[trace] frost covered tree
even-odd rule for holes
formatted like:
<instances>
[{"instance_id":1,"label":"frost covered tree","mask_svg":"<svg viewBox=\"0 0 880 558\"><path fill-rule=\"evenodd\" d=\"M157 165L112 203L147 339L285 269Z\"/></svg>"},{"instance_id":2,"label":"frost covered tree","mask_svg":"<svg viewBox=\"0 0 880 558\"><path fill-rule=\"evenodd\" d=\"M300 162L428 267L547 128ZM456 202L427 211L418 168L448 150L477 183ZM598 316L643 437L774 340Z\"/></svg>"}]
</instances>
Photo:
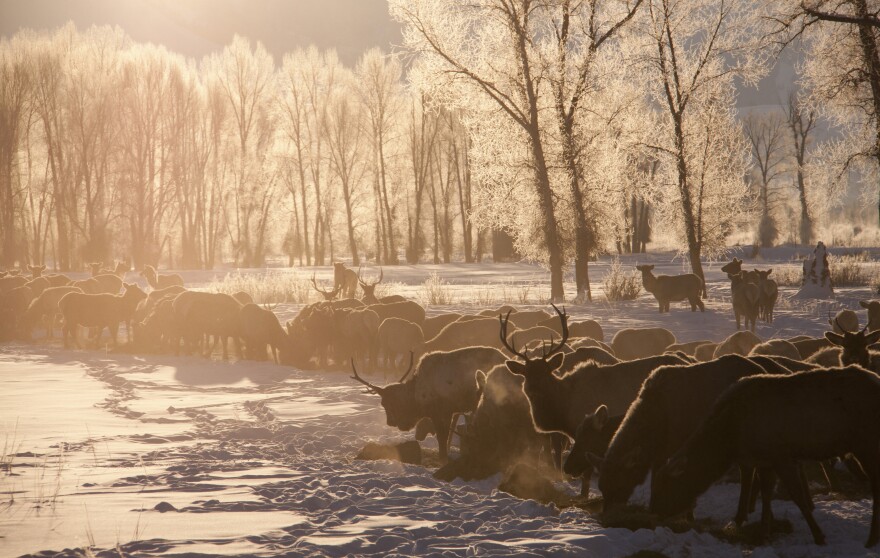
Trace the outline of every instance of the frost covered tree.
<instances>
[{"instance_id":1,"label":"frost covered tree","mask_svg":"<svg viewBox=\"0 0 880 558\"><path fill-rule=\"evenodd\" d=\"M475 113L491 119L506 118L515 125L516 132L501 139L510 141L506 150L519 153L527 149L534 197L528 201L534 203L551 276L551 299L558 301L563 299L563 247L557 219L545 137L547 115L542 114L540 94L541 65L535 42L542 32L541 19L535 12L542 4L536 0L481 0L465 4L452 0L390 0L391 15L404 25L404 41L407 49L418 56L419 70L413 76L422 80L421 87L454 108L467 108L482 103L482 110ZM526 237L529 232L515 231Z\"/></svg>"},{"instance_id":2,"label":"frost covered tree","mask_svg":"<svg viewBox=\"0 0 880 558\"><path fill-rule=\"evenodd\" d=\"M773 20L776 24L776 35L781 45L790 44L799 38L804 50L804 62L801 68L801 80L804 93L803 104L842 129L842 138L822 150L823 163L815 168L826 172L823 181L836 182L831 188L839 190L848 179L851 169L861 174L867 193L873 191L880 221L880 14L880 3L876 0L785 0L774 5Z\"/></svg>"},{"instance_id":3,"label":"frost covered tree","mask_svg":"<svg viewBox=\"0 0 880 558\"><path fill-rule=\"evenodd\" d=\"M799 236L801 244L807 246L811 244L813 232L813 218L808 200L806 172L807 160L807 151L812 142L817 122L816 111L802 106L797 93L792 93L789 97L785 107L787 124L792 138L791 146L795 169L795 186L798 193L798 199L800 210Z\"/></svg>"},{"instance_id":4,"label":"frost covered tree","mask_svg":"<svg viewBox=\"0 0 880 558\"><path fill-rule=\"evenodd\" d=\"M744 119L744 127L751 149L754 181L758 188L758 200L760 212L758 227L758 240L761 247L772 247L778 236L778 226L773 212L780 201L780 192L776 182L786 170L785 164L788 157L786 140L787 136L786 123L778 112L763 115L751 114Z\"/></svg>"},{"instance_id":5,"label":"frost covered tree","mask_svg":"<svg viewBox=\"0 0 880 558\"><path fill-rule=\"evenodd\" d=\"M589 182L584 180L585 164L583 149L585 139L582 135L579 119L592 114L598 109L595 97L598 90L607 84L598 67L597 59L609 50L613 56L621 53L604 47L612 43L619 32L634 16L643 0L604 1L596 0L546 0L541 11L550 32L543 35L549 38L549 44L545 46L556 124L558 128L561 160L564 167L575 220L575 278L578 300L591 300L588 261L597 244L594 233L597 221L589 211L584 191Z\"/></svg>"},{"instance_id":6,"label":"frost covered tree","mask_svg":"<svg viewBox=\"0 0 880 558\"><path fill-rule=\"evenodd\" d=\"M760 41L763 3L756 0L647 0L640 20L642 37L635 56L644 71L645 82L657 106L662 107L654 136L648 143L660 160L672 186L661 209L676 225L676 231L688 255L693 272L704 280L701 257L723 249L725 239L736 219L748 210L747 190L744 181L748 149L735 115L735 79L753 83L766 72L766 52Z\"/></svg>"}]
</instances>

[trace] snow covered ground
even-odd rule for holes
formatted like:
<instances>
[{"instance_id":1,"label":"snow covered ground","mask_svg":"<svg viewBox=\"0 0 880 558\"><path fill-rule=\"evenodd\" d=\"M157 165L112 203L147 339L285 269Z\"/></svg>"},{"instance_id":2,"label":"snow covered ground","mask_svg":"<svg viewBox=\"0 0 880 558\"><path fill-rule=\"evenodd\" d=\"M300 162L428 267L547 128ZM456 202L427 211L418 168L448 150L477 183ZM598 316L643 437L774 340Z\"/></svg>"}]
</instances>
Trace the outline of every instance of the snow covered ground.
<instances>
[{"instance_id":1,"label":"snow covered ground","mask_svg":"<svg viewBox=\"0 0 880 558\"><path fill-rule=\"evenodd\" d=\"M864 550L872 502L816 496L816 518L828 537L827 547L816 547L796 507L788 501L773 501L777 518L790 520L792 533L778 535L768 547L731 545L703 532L674 533L668 528L632 530L602 527L590 513L515 498L497 490L499 476L473 483L435 481L428 468L385 461L366 462L352 459L367 441L399 442L412 436L387 427L376 397L364 393L341 371L298 371L265 363L212 361L196 357L139 356L103 351L64 351L57 340L0 345L0 429L0 556L81 556L85 547L102 556L193 555L267 556L272 555L627 556L644 549L670 556L876 556L879 552ZM608 261L592 266L596 303L566 306L572 318L593 317L604 326L607 340L619 328L658 325L671 329L681 341L722 339L736 329L729 308L729 287L717 264L708 269L709 297L706 313L692 313L682 305L661 316L649 294L629 303L608 304L598 289ZM453 309L472 310L487 285L544 289L546 272L527 264L386 267L384 279L404 295L419 296L422 281L434 270L455 290L454 306L428 308L432 314ZM825 332L829 312L872 296L867 288L842 290L835 301L818 304L787 301L795 289L784 289L774 325L759 324L761 338ZM722 528L734 515L738 484L719 484L701 498L695 515ZM651 261L661 273L681 272L682 264L666 255L624 258L626 264ZM210 282L209 272L184 273L189 284ZM275 309L283 319L294 314L300 306L283 304ZM575 495L578 486L562 482L559 487ZM644 487L636 493L636 502L647 499ZM329 278L332 271L323 268L317 277ZM437 447L432 437L422 447Z\"/></svg>"}]
</instances>

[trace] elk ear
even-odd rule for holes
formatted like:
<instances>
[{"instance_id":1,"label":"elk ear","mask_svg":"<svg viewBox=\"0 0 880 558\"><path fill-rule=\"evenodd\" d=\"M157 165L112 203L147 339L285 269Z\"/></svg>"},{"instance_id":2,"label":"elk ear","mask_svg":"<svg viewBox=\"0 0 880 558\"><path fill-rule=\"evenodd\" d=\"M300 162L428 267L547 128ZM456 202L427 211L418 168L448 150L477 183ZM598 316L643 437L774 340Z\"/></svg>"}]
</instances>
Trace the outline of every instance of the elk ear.
<instances>
[{"instance_id":1,"label":"elk ear","mask_svg":"<svg viewBox=\"0 0 880 558\"><path fill-rule=\"evenodd\" d=\"M861 307L866 309L869 308L869 302L867 301L859 301L859 303Z\"/></svg>"},{"instance_id":2,"label":"elk ear","mask_svg":"<svg viewBox=\"0 0 880 558\"><path fill-rule=\"evenodd\" d=\"M871 333L868 334L865 339L866 339L866 343L867 345L871 345L875 343L879 340L880 340L880 330L876 330Z\"/></svg>"},{"instance_id":3,"label":"elk ear","mask_svg":"<svg viewBox=\"0 0 880 558\"><path fill-rule=\"evenodd\" d=\"M773 269L771 268L765 272L765 278L768 277L772 273Z\"/></svg>"},{"instance_id":4,"label":"elk ear","mask_svg":"<svg viewBox=\"0 0 880 558\"><path fill-rule=\"evenodd\" d=\"M487 377L486 373L481 370L477 370L476 375L476 379L478 390L482 390L485 388L487 381Z\"/></svg>"},{"instance_id":5,"label":"elk ear","mask_svg":"<svg viewBox=\"0 0 880 558\"><path fill-rule=\"evenodd\" d=\"M842 346L844 341L844 336L833 332L825 332L825 338L833 344L838 346Z\"/></svg>"},{"instance_id":6,"label":"elk ear","mask_svg":"<svg viewBox=\"0 0 880 558\"><path fill-rule=\"evenodd\" d=\"M505 364L510 371L515 374L519 375L524 376L526 372L526 367L524 363L521 363L515 360L507 360Z\"/></svg>"},{"instance_id":7,"label":"elk ear","mask_svg":"<svg viewBox=\"0 0 880 558\"><path fill-rule=\"evenodd\" d=\"M548 362L550 366L550 370L551 372L557 369L563 364L564 354L560 352L550 358Z\"/></svg>"},{"instance_id":8,"label":"elk ear","mask_svg":"<svg viewBox=\"0 0 880 558\"><path fill-rule=\"evenodd\" d=\"M592 425L595 430L601 431L606 422L608 418L608 408L604 405L600 405L595 411L592 415Z\"/></svg>"}]
</instances>

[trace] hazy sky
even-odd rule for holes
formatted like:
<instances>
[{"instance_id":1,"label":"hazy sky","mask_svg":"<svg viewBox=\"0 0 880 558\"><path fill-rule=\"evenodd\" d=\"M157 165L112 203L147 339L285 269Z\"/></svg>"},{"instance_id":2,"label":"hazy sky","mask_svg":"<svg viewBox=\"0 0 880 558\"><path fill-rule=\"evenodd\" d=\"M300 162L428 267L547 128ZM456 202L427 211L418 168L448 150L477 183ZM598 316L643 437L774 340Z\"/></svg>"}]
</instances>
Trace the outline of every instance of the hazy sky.
<instances>
[{"instance_id":1,"label":"hazy sky","mask_svg":"<svg viewBox=\"0 0 880 558\"><path fill-rule=\"evenodd\" d=\"M199 58L228 44L236 33L262 42L280 64L282 54L313 43L321 49L335 47L345 64L353 65L362 52L376 45L386 50L402 42L400 27L389 18L386 0L0 0L0 35L7 36L14 34L19 28L52 29L72 20L81 30L95 24L120 25L135 41L160 43L183 55Z\"/></svg>"},{"instance_id":2,"label":"hazy sky","mask_svg":"<svg viewBox=\"0 0 880 558\"><path fill-rule=\"evenodd\" d=\"M312 44L322 49L335 48L345 64L352 66L364 51L375 46L388 50L402 42L400 26L390 19L386 0L0 0L0 35L10 36L23 26L41 30L55 28L72 19L81 30L95 24L120 25L135 41L162 43L170 49L190 57L200 58L229 44L236 33L263 43L279 64L284 53ZM760 105L773 105L786 96L795 78L791 53L786 53L772 73L762 81L758 89L742 88L738 100L739 107L744 108Z\"/></svg>"}]
</instances>

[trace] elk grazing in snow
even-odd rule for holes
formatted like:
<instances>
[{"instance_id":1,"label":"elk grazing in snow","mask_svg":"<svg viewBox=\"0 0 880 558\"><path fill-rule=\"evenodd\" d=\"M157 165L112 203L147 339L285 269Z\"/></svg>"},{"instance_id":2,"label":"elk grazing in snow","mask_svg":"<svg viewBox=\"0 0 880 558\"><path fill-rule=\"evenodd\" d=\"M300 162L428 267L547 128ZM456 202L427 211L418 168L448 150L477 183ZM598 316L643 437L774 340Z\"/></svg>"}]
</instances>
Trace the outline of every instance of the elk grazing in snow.
<instances>
[{"instance_id":1,"label":"elk grazing in snow","mask_svg":"<svg viewBox=\"0 0 880 558\"><path fill-rule=\"evenodd\" d=\"M553 373L563 365L564 355L559 353L568 337L567 327L563 327L563 335L559 344L554 343L538 358L531 358L508 343L507 321L500 317L500 336L506 348L521 360L508 360L506 364L510 371L524 377L523 389L528 398L535 425L539 432L561 434L573 439L584 416L584 409L594 409L605 403L612 414L623 414L635 398L645 378L655 369L661 366L683 364L683 359L673 355L663 355L605 366L589 363L582 364L566 375L559 377ZM561 466L559 442L557 437L557 466ZM554 307L562 323L566 320L566 315ZM588 490L589 482L587 477L583 486L584 491Z\"/></svg>"},{"instance_id":2,"label":"elk grazing in snow","mask_svg":"<svg viewBox=\"0 0 880 558\"><path fill-rule=\"evenodd\" d=\"M448 450L456 418L460 414L473 412L478 402L480 394L476 379L476 370L487 370L504 362L506 357L498 350L487 347L468 347L448 352L435 352L427 354L420 359L414 373L410 376L413 366L413 357L408 369L398 382L379 387L360 377L352 358L353 379L365 385L368 392L379 395L385 412L388 426L395 427L402 431L412 430L421 419L430 418L435 429L439 447L440 461L447 462Z\"/></svg>"},{"instance_id":3,"label":"elk grazing in snow","mask_svg":"<svg viewBox=\"0 0 880 558\"><path fill-rule=\"evenodd\" d=\"M774 471L805 518L816 544L824 544L825 537L812 515L812 504L798 472L798 462L804 460L826 460L852 452L870 480L873 498L873 512L866 547L874 547L880 540L880 377L857 366L845 368L824 369L785 376L763 375L741 379L718 398L707 417L672 459L657 471L652 483L651 510L662 516L669 516L691 507L697 497L734 464L762 467ZM770 513L765 513L762 518L763 534L770 534ZM769 512L769 497L763 506Z\"/></svg>"},{"instance_id":4,"label":"elk grazing in snow","mask_svg":"<svg viewBox=\"0 0 880 558\"><path fill-rule=\"evenodd\" d=\"M659 305L659 313L670 312L670 302L676 302L686 300L690 303L692 312L695 312L698 307L701 311L705 311L705 306L701 299L703 292L703 283L698 275L691 273L672 276L664 275L655 276L652 271L655 265L639 265L635 268L642 273L643 288L653 294Z\"/></svg>"},{"instance_id":5,"label":"elk grazing in snow","mask_svg":"<svg viewBox=\"0 0 880 558\"><path fill-rule=\"evenodd\" d=\"M148 296L137 285L126 283L124 293L115 295L106 293L96 294L88 294L77 292L71 292L63 296L59 302L59 308L64 318L63 335L65 348L69 347L68 339L72 336L75 344L79 347L76 331L78 325L98 328L96 343L104 327L109 329L114 346L117 344L117 334L120 322L130 322L138 303ZM132 329L127 328L130 342Z\"/></svg>"}]
</instances>

